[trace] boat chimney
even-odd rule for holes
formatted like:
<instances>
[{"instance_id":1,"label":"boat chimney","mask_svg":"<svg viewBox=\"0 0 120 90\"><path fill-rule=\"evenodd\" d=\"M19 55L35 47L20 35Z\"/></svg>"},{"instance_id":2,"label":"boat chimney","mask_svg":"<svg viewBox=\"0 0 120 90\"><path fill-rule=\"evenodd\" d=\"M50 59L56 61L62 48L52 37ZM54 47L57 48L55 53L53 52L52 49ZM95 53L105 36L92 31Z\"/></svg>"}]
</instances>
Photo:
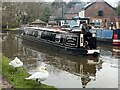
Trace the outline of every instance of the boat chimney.
<instances>
[{"instance_id":1,"label":"boat chimney","mask_svg":"<svg viewBox=\"0 0 120 90\"><path fill-rule=\"evenodd\" d=\"M116 24L115 22L116 26L116 29L120 29L120 17L116 17L118 18L115 18Z\"/></svg>"},{"instance_id":2,"label":"boat chimney","mask_svg":"<svg viewBox=\"0 0 120 90\"><path fill-rule=\"evenodd\" d=\"M120 29L119 23L120 24L117 20L116 25L116 29Z\"/></svg>"}]
</instances>

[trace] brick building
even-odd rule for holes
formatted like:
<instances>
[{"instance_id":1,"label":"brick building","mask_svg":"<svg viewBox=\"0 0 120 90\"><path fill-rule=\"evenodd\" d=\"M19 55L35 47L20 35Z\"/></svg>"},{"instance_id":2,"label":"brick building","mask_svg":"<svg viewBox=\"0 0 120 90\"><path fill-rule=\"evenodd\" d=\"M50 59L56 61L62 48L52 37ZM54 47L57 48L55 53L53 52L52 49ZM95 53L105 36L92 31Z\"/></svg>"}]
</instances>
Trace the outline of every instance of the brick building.
<instances>
[{"instance_id":1,"label":"brick building","mask_svg":"<svg viewBox=\"0 0 120 90\"><path fill-rule=\"evenodd\" d=\"M104 28L108 28L112 26L115 26L116 28L116 20L120 19L119 18L118 16L117 18L116 9L114 8L109 4L103 0L99 0L98 2L94 2L90 3L85 6L83 12L84 10L84 14L85 16L83 17L90 17L90 23L94 23L94 26L100 28L100 27Z\"/></svg>"}]
</instances>

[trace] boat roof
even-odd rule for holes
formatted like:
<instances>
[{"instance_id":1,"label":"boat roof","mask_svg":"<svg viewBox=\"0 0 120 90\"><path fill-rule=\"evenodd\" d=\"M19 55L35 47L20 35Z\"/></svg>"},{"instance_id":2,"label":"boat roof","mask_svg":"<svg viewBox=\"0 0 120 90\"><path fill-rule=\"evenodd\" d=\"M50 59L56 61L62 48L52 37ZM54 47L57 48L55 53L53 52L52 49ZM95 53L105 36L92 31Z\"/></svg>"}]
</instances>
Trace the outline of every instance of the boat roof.
<instances>
[{"instance_id":1,"label":"boat roof","mask_svg":"<svg viewBox=\"0 0 120 90\"><path fill-rule=\"evenodd\" d=\"M29 28L37 30L47 31L54 32L63 33L67 33L67 31L62 31L58 29L52 29L48 28L36 27L26 27Z\"/></svg>"}]
</instances>

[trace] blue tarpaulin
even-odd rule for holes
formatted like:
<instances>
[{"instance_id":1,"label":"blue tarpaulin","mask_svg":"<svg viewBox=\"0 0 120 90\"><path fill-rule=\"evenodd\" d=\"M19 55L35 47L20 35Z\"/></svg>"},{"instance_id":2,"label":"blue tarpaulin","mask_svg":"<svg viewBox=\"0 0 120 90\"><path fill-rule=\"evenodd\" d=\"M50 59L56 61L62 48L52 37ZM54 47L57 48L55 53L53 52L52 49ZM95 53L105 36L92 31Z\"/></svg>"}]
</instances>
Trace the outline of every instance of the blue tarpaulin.
<instances>
[{"instance_id":1,"label":"blue tarpaulin","mask_svg":"<svg viewBox=\"0 0 120 90\"><path fill-rule=\"evenodd\" d=\"M89 31L93 33L94 31L96 34L97 39L98 38L107 39L112 39L113 37L113 30L91 30Z\"/></svg>"},{"instance_id":2,"label":"blue tarpaulin","mask_svg":"<svg viewBox=\"0 0 120 90\"><path fill-rule=\"evenodd\" d=\"M73 20L71 21L67 24L71 27L77 26L78 25L76 21Z\"/></svg>"}]
</instances>

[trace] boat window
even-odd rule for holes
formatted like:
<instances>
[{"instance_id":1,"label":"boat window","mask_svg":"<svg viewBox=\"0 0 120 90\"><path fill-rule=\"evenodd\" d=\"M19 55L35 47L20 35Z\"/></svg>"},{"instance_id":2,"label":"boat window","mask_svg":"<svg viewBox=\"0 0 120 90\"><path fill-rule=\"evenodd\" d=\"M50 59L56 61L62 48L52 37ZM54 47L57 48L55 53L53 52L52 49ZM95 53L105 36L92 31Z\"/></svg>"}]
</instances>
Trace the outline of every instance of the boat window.
<instances>
[{"instance_id":1,"label":"boat window","mask_svg":"<svg viewBox=\"0 0 120 90\"><path fill-rule=\"evenodd\" d=\"M33 34L32 35L36 37L38 36L38 31L33 31Z\"/></svg>"},{"instance_id":2,"label":"boat window","mask_svg":"<svg viewBox=\"0 0 120 90\"><path fill-rule=\"evenodd\" d=\"M52 41L55 41L56 34L52 32L44 31L42 32L41 33L41 38L44 39Z\"/></svg>"},{"instance_id":3,"label":"boat window","mask_svg":"<svg viewBox=\"0 0 120 90\"><path fill-rule=\"evenodd\" d=\"M38 31L38 37L41 37L42 31Z\"/></svg>"},{"instance_id":4,"label":"boat window","mask_svg":"<svg viewBox=\"0 0 120 90\"><path fill-rule=\"evenodd\" d=\"M29 30L28 33L30 35L34 34L33 33L33 31Z\"/></svg>"},{"instance_id":5,"label":"boat window","mask_svg":"<svg viewBox=\"0 0 120 90\"><path fill-rule=\"evenodd\" d=\"M27 34L28 34L28 30L23 31Z\"/></svg>"},{"instance_id":6,"label":"boat window","mask_svg":"<svg viewBox=\"0 0 120 90\"><path fill-rule=\"evenodd\" d=\"M61 34L56 34L56 35L55 39L56 37L55 41L59 43L60 42Z\"/></svg>"}]
</instances>

